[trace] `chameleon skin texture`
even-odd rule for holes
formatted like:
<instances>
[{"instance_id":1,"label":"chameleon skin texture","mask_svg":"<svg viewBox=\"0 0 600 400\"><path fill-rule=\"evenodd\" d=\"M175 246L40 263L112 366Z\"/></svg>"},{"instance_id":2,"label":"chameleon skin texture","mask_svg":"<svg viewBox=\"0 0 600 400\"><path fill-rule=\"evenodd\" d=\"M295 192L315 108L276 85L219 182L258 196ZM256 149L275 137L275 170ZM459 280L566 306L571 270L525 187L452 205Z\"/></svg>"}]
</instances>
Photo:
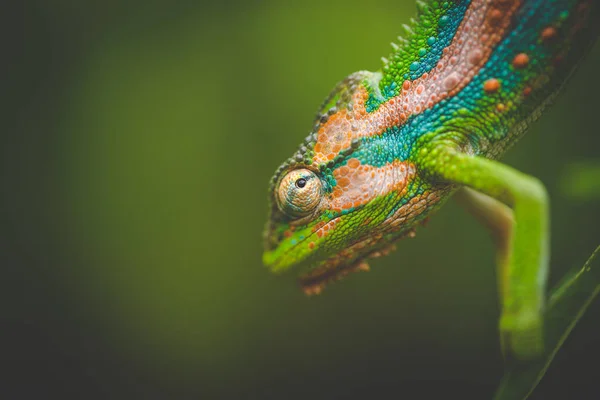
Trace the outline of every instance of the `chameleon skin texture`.
<instances>
[{"instance_id":1,"label":"chameleon skin texture","mask_svg":"<svg viewBox=\"0 0 600 400\"><path fill-rule=\"evenodd\" d=\"M311 132L294 155L278 168L270 186L270 214L264 234L265 250L262 261L276 273L297 265L303 267L300 282L308 294L320 292L326 283L352 271L367 270L366 258L387 254L397 239L414 234L414 229L443 204L456 188L452 184L441 183L424 172L424 164L431 166L436 163L436 153L429 144L446 140L469 154L496 160L524 133L529 123L537 118L563 85L598 36L599 0L456 0L443 2L418 3L418 18L405 28L407 33L377 72L359 71L340 82L321 106ZM320 181L318 191L305 201L313 208L289 214L275 196L282 191L291 198L302 196L288 174L298 170Z\"/></svg>"}]
</instances>

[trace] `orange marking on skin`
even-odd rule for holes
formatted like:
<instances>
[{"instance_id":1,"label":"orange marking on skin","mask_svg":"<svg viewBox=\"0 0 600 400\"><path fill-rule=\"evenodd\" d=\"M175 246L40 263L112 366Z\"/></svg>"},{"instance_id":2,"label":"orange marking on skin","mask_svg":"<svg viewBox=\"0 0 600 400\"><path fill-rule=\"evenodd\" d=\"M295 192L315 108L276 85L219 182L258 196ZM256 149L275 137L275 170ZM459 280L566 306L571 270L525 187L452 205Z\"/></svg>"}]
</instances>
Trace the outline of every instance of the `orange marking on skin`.
<instances>
[{"instance_id":1,"label":"orange marking on skin","mask_svg":"<svg viewBox=\"0 0 600 400\"><path fill-rule=\"evenodd\" d=\"M550 41L556 37L558 33L555 27L550 26L545 28L544 28L541 33L541 38L544 42L548 42Z\"/></svg>"},{"instance_id":2,"label":"orange marking on skin","mask_svg":"<svg viewBox=\"0 0 600 400\"><path fill-rule=\"evenodd\" d=\"M364 105L369 96L367 91L363 87L363 90L358 90L352 95L353 103L354 107L353 107L355 115L360 116L365 116L367 113Z\"/></svg>"},{"instance_id":3,"label":"orange marking on skin","mask_svg":"<svg viewBox=\"0 0 600 400\"><path fill-rule=\"evenodd\" d=\"M308 248L312 250L313 248L314 250L315 244L314 242L313 242L309 242L308 244Z\"/></svg>"},{"instance_id":4,"label":"orange marking on skin","mask_svg":"<svg viewBox=\"0 0 600 400\"><path fill-rule=\"evenodd\" d=\"M533 89L529 86L528 86L523 89L523 95L525 96L529 96L531 94L532 90Z\"/></svg>"},{"instance_id":5,"label":"orange marking on skin","mask_svg":"<svg viewBox=\"0 0 600 400\"><path fill-rule=\"evenodd\" d=\"M349 186L350 184L350 179L349 179L345 177L342 177L338 179L337 182L338 185L343 188Z\"/></svg>"},{"instance_id":6,"label":"orange marking on skin","mask_svg":"<svg viewBox=\"0 0 600 400\"><path fill-rule=\"evenodd\" d=\"M348 174L342 177L340 173L341 167L333 171L333 175L337 182L336 189L340 187L340 191L334 190L329 198L330 208L335 208L348 209L354 207L358 207L367 203L378 196L393 192L401 192L406 187L407 183L414 175L416 171L414 165L407 162L395 161L384 166L380 167L376 167L368 165L359 165L358 160L352 159L348 163L349 165L351 161L354 166Z\"/></svg>"},{"instance_id":7,"label":"orange marking on skin","mask_svg":"<svg viewBox=\"0 0 600 400\"><path fill-rule=\"evenodd\" d=\"M498 23L502 18L503 14L501 10L497 9L493 9L490 13L489 16L490 21L494 24Z\"/></svg>"},{"instance_id":8,"label":"orange marking on skin","mask_svg":"<svg viewBox=\"0 0 600 400\"><path fill-rule=\"evenodd\" d=\"M492 93L497 92L500 88L500 81L494 78L492 78L484 82L483 89L488 93Z\"/></svg>"},{"instance_id":9,"label":"orange marking on skin","mask_svg":"<svg viewBox=\"0 0 600 400\"><path fill-rule=\"evenodd\" d=\"M316 224L315 225L312 229L313 232L317 231L324 226L326 222L321 221Z\"/></svg>"},{"instance_id":10,"label":"orange marking on skin","mask_svg":"<svg viewBox=\"0 0 600 400\"><path fill-rule=\"evenodd\" d=\"M344 176L348 174L349 172L349 168L347 166L343 166L339 168L339 172L341 176Z\"/></svg>"},{"instance_id":11,"label":"orange marking on skin","mask_svg":"<svg viewBox=\"0 0 600 400\"><path fill-rule=\"evenodd\" d=\"M333 230L338 221L338 219L333 219L325 224L322 228L318 229L316 233L319 238L326 236Z\"/></svg>"},{"instance_id":12,"label":"orange marking on skin","mask_svg":"<svg viewBox=\"0 0 600 400\"><path fill-rule=\"evenodd\" d=\"M529 56L525 53L518 53L513 60L512 64L515 69L522 69L526 67L529 63Z\"/></svg>"},{"instance_id":13,"label":"orange marking on skin","mask_svg":"<svg viewBox=\"0 0 600 400\"><path fill-rule=\"evenodd\" d=\"M353 158L349 160L348 159L347 166L351 168L356 168L360 166L360 161L358 159L354 158Z\"/></svg>"}]
</instances>

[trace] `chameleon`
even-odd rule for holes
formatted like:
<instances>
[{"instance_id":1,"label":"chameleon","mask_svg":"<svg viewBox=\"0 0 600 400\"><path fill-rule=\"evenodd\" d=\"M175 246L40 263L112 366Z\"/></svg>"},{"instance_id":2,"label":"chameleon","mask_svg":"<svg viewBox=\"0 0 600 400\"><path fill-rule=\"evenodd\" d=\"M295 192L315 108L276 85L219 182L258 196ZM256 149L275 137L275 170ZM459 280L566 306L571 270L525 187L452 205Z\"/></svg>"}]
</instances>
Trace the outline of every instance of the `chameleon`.
<instances>
[{"instance_id":1,"label":"chameleon","mask_svg":"<svg viewBox=\"0 0 600 400\"><path fill-rule=\"evenodd\" d=\"M319 294L329 282L336 281L352 272L369 270L369 259L390 254L399 239L412 235L452 196L488 229L494 239L500 313L498 327L503 354L523 361L538 358L544 350L543 315L549 266L549 197L542 182L499 161L503 154L523 136L529 127L553 101L599 37L600 2L596 0L435 0L416 3L417 17L403 27L407 34L397 40L378 72L361 71L350 74L335 87L319 108L312 129L296 152L277 169L269 184L269 214L264 233L263 262L274 274L297 268L299 284L307 295Z\"/></svg>"}]
</instances>

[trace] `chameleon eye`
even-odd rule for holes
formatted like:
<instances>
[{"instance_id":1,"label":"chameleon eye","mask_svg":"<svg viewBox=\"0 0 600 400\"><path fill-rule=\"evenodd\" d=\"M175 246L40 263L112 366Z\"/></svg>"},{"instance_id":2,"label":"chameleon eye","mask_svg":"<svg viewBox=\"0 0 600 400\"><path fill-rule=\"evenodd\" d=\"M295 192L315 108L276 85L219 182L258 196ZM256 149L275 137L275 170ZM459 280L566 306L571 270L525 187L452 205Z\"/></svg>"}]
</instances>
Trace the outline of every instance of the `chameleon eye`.
<instances>
[{"instance_id":1,"label":"chameleon eye","mask_svg":"<svg viewBox=\"0 0 600 400\"><path fill-rule=\"evenodd\" d=\"M313 172L307 169L299 169L288 172L282 179L277 190L276 196L278 205L281 211L292 217L301 217L306 216L313 212L321 202L322 194L322 183L318 176Z\"/></svg>"}]
</instances>

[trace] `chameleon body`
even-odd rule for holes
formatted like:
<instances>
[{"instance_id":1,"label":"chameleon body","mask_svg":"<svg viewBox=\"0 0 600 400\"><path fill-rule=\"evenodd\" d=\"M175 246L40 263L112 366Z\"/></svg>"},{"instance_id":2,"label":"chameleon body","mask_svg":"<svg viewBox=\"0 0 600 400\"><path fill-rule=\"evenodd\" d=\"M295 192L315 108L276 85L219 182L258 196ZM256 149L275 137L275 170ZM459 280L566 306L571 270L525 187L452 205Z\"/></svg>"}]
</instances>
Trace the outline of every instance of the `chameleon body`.
<instances>
[{"instance_id":1,"label":"chameleon body","mask_svg":"<svg viewBox=\"0 0 600 400\"><path fill-rule=\"evenodd\" d=\"M541 321L548 264L548 201L543 185L536 179L523 174L497 161L556 95L598 36L599 7L598 0L458 0L417 3L418 18L405 26L406 34L378 72L359 71L341 81L322 105L310 134L295 154L278 169L270 184L270 217L265 230L264 263L276 273L297 265L302 268L300 283L307 294L319 293L327 283L353 271L368 270L367 258L388 254L397 239L414 234L414 229L454 194L493 232L498 248L498 276L502 306L500 328L504 349L521 358L533 357L542 351Z\"/></svg>"}]
</instances>

